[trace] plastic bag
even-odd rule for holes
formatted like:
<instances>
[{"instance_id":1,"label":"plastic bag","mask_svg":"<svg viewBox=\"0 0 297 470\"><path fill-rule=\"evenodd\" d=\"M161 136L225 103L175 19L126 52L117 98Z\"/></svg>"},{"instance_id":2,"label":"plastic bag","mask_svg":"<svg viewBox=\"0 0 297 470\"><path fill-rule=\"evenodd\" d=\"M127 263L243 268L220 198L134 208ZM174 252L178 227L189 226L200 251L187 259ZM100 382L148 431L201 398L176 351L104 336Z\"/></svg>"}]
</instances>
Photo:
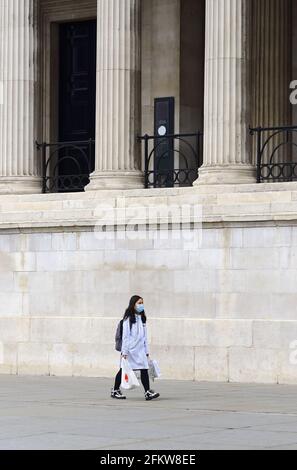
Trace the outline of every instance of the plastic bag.
<instances>
[{"instance_id":1,"label":"plastic bag","mask_svg":"<svg viewBox=\"0 0 297 470\"><path fill-rule=\"evenodd\" d=\"M129 363L127 359L122 359L122 371L121 384L121 388L125 389L126 390L131 390L136 388L140 386L140 385L134 372L131 368Z\"/></svg>"},{"instance_id":2,"label":"plastic bag","mask_svg":"<svg viewBox=\"0 0 297 470\"><path fill-rule=\"evenodd\" d=\"M161 375L160 369L158 364L156 360L149 360L149 373L150 377L154 382L155 378L159 378Z\"/></svg>"}]
</instances>

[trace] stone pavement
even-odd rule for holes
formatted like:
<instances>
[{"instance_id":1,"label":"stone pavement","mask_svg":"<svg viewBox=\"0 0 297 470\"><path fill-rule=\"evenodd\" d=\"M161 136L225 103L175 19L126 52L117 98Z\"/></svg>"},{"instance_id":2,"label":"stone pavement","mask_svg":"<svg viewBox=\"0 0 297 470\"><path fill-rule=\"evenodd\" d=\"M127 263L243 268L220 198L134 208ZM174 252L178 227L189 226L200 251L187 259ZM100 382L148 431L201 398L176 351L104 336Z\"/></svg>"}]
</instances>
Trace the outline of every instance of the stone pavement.
<instances>
[{"instance_id":1,"label":"stone pavement","mask_svg":"<svg viewBox=\"0 0 297 470\"><path fill-rule=\"evenodd\" d=\"M138 389L127 393L128 400L121 402L112 400L109 396L113 380L108 379L1 376L0 381L0 449L99 449L106 450L147 449L178 450L227 449L297 449L297 386L206 383L160 380L151 387L161 392L161 397L157 401L149 402L144 401L142 390Z\"/></svg>"}]
</instances>

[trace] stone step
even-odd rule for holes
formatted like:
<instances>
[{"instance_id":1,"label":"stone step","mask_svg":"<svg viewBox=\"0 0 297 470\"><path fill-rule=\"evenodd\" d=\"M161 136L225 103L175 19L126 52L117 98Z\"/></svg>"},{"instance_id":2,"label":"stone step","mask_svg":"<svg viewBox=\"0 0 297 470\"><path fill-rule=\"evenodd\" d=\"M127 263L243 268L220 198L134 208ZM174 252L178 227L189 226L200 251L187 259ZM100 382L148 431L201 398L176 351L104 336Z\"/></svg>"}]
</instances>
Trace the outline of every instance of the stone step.
<instances>
[{"instance_id":1,"label":"stone step","mask_svg":"<svg viewBox=\"0 0 297 470\"><path fill-rule=\"evenodd\" d=\"M280 184L215 186L173 189L114 191L98 191L81 193L61 194L43 194L19 196L0 196L0 228L10 228L31 226L70 225L93 225L100 222L109 224L120 223L147 223L149 218L150 223L157 223L160 213L163 223L170 221L171 214L179 214L183 217L181 221L194 221L190 218L194 215L205 222L265 220L297 220L297 184L293 183Z\"/></svg>"},{"instance_id":2,"label":"stone step","mask_svg":"<svg viewBox=\"0 0 297 470\"><path fill-rule=\"evenodd\" d=\"M69 208L74 209L93 208L108 202L108 206L121 206L125 205L129 206L163 204L161 203L176 204L194 204L201 203L205 204L232 205L235 203L254 203L281 202L285 203L293 201L297 201L297 183L291 183L281 184L276 184L224 186L223 187L215 186L173 189L132 190L124 191L98 191L81 193L55 194L9 195L0 195L0 208L1 212L28 211L50 210L54 209L63 210Z\"/></svg>"}]
</instances>

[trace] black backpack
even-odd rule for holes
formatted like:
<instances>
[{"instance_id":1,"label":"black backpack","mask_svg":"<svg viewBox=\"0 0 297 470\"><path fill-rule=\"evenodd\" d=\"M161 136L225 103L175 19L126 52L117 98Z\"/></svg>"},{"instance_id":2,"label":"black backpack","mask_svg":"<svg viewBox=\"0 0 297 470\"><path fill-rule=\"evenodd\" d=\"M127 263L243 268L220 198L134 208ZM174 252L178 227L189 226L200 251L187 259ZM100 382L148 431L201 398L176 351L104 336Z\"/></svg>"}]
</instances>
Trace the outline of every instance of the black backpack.
<instances>
[{"instance_id":1,"label":"black backpack","mask_svg":"<svg viewBox=\"0 0 297 470\"><path fill-rule=\"evenodd\" d=\"M122 348L122 344L123 326L123 320L121 320L118 324L115 337L115 347L116 351L117 351L121 352Z\"/></svg>"}]
</instances>

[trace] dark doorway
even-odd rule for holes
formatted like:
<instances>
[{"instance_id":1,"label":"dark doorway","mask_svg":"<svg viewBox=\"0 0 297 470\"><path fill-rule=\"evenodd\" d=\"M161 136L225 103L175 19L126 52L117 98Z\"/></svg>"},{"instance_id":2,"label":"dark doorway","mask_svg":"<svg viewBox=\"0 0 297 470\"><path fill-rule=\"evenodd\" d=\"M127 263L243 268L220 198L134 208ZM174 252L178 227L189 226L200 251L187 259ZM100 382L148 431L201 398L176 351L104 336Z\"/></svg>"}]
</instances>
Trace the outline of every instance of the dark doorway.
<instances>
[{"instance_id":1,"label":"dark doorway","mask_svg":"<svg viewBox=\"0 0 297 470\"><path fill-rule=\"evenodd\" d=\"M58 167L60 191L82 191L89 182L86 178L95 168L95 152L94 145L86 142L95 138L96 87L96 20L66 23L60 24L59 69L59 143L68 143L59 148L59 162ZM83 175L83 177L79 183L79 177Z\"/></svg>"},{"instance_id":2,"label":"dark doorway","mask_svg":"<svg viewBox=\"0 0 297 470\"><path fill-rule=\"evenodd\" d=\"M174 139L166 137L174 135L174 120L175 108L174 110L175 102L174 97L163 98L156 98L154 108L154 136L161 136L155 140L154 165L155 171L154 178L155 176L154 185L156 187L172 187L174 184Z\"/></svg>"}]
</instances>

